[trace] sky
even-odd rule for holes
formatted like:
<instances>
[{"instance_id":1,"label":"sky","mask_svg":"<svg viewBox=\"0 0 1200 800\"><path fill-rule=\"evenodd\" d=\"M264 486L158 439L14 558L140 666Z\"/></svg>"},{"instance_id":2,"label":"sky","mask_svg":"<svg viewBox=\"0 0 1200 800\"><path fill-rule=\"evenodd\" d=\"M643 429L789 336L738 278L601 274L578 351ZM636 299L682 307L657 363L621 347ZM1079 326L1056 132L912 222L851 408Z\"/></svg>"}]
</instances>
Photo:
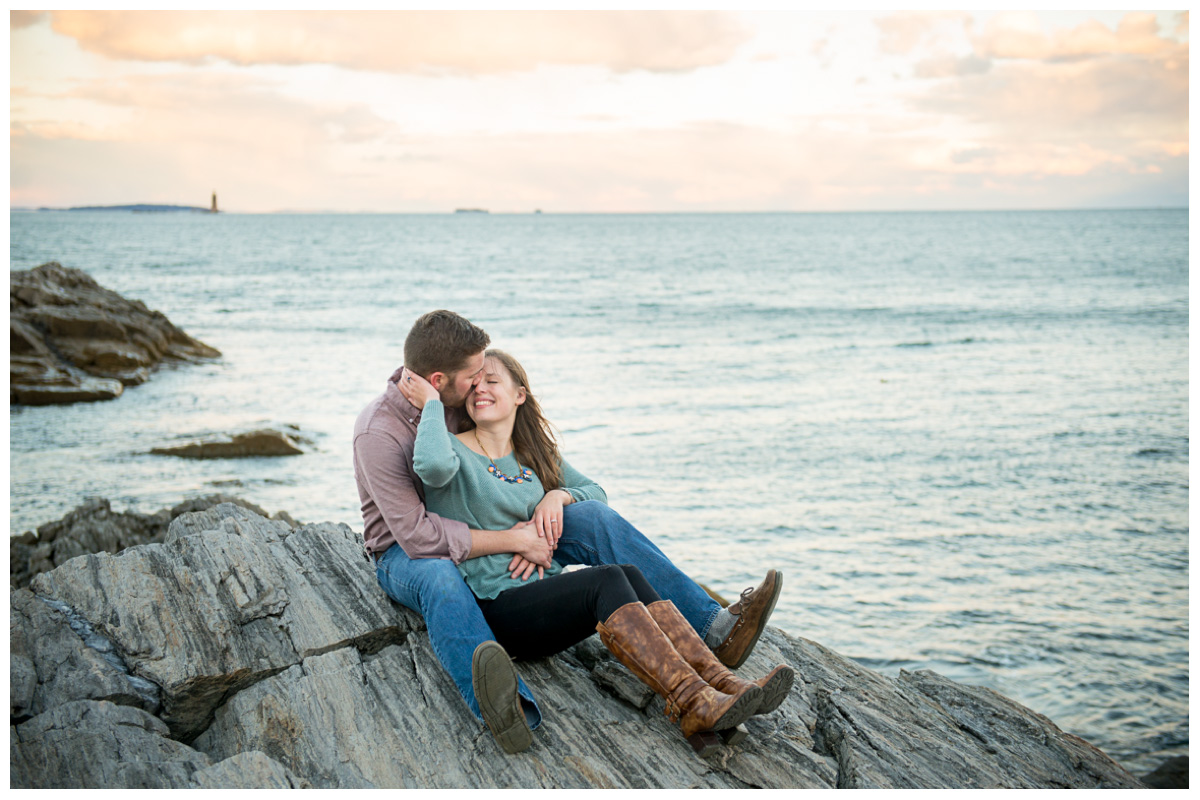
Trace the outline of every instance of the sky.
<instances>
[{"instance_id":1,"label":"sky","mask_svg":"<svg viewBox=\"0 0 1200 800\"><path fill-rule=\"evenodd\" d=\"M318 12L313 11L11 11L10 16L10 207L165 203L207 206L214 190L223 210L440 213L471 206L498 212L719 212L1178 207L1188 205L1188 14L1176 11L1031 12L413 11Z\"/></svg>"}]
</instances>

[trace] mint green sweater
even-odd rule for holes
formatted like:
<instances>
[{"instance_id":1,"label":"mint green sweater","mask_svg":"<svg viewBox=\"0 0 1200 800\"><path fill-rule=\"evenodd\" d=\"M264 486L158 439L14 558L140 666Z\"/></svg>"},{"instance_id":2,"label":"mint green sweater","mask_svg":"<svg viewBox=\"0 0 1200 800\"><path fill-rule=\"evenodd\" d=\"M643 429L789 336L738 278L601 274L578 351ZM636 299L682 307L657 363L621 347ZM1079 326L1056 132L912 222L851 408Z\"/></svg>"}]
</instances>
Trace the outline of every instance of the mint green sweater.
<instances>
[{"instance_id":1,"label":"mint green sweater","mask_svg":"<svg viewBox=\"0 0 1200 800\"><path fill-rule=\"evenodd\" d=\"M545 491L537 476L523 483L509 483L488 472L490 460L472 450L447 431L443 404L436 400L425 404L417 431L413 454L413 467L425 487L425 507L434 514L463 522L474 530L507 530L518 522L530 520ZM493 554L463 561L457 566L467 584L479 599L493 599L505 590L525 583L511 578L508 568L513 554ZM606 503L606 494L600 486L575 470L565 460L561 462L563 488L577 501L596 499ZM498 469L511 477L520 473L516 457L511 454L495 462ZM544 573L547 577L562 571L562 567L556 563ZM536 569L528 580L538 580Z\"/></svg>"}]
</instances>

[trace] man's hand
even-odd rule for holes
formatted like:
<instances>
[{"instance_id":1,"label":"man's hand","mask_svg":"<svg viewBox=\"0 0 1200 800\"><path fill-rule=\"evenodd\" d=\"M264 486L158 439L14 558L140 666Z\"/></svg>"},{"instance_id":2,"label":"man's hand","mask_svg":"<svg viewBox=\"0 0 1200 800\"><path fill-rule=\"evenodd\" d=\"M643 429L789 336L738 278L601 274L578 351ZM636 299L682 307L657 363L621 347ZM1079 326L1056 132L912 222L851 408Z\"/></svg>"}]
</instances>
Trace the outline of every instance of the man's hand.
<instances>
[{"instance_id":1,"label":"man's hand","mask_svg":"<svg viewBox=\"0 0 1200 800\"><path fill-rule=\"evenodd\" d=\"M418 410L422 410L427 401L439 399L439 392L430 383L420 376L405 368L402 372L397 385L403 396Z\"/></svg>"},{"instance_id":2,"label":"man's hand","mask_svg":"<svg viewBox=\"0 0 1200 800\"><path fill-rule=\"evenodd\" d=\"M522 556L514 554L508 568L511 573L511 579L524 581L536 568L540 580L544 575L544 568L529 561Z\"/></svg>"},{"instance_id":3,"label":"man's hand","mask_svg":"<svg viewBox=\"0 0 1200 800\"><path fill-rule=\"evenodd\" d=\"M525 580L537 569L540 578L544 576L544 569L551 567L553 548L547 538L541 537L532 523L521 523L512 529L517 533L519 546L514 550L514 555L509 566L513 579Z\"/></svg>"}]
</instances>

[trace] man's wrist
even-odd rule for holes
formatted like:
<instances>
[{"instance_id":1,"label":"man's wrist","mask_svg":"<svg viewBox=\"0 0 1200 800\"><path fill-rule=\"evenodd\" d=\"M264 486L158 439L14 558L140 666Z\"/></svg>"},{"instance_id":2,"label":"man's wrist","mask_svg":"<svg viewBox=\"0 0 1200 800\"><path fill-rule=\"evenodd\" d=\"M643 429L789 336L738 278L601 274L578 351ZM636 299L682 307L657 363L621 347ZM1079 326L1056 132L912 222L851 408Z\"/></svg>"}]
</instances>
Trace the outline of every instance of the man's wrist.
<instances>
[{"instance_id":1,"label":"man's wrist","mask_svg":"<svg viewBox=\"0 0 1200 800\"><path fill-rule=\"evenodd\" d=\"M471 543L471 550L468 558L472 558L499 553L512 553L518 551L523 543L517 528L500 531L494 531L470 529Z\"/></svg>"}]
</instances>

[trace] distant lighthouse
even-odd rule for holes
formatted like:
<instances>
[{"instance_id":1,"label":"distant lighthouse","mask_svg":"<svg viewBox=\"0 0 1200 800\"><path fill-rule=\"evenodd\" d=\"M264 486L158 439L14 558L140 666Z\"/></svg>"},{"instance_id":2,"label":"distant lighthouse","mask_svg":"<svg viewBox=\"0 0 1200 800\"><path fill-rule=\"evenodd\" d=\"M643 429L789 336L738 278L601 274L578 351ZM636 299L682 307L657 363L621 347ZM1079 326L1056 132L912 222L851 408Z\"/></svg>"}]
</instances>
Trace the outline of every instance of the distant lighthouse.
<instances>
[{"instance_id":1,"label":"distant lighthouse","mask_svg":"<svg viewBox=\"0 0 1200 800\"><path fill-rule=\"evenodd\" d=\"M211 209L211 213L218 213L217 196L214 190L212 194Z\"/></svg>"}]
</instances>

